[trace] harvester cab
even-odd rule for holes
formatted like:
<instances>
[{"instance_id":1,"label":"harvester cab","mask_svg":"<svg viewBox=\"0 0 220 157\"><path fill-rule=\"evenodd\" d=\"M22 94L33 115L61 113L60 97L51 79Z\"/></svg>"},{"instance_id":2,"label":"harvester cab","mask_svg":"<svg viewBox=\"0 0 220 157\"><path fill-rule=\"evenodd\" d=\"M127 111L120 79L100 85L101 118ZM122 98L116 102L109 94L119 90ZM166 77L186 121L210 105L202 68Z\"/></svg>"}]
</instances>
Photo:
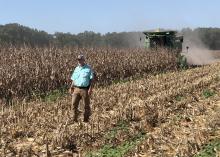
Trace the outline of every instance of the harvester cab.
<instances>
[{"instance_id":1,"label":"harvester cab","mask_svg":"<svg viewBox=\"0 0 220 157\"><path fill-rule=\"evenodd\" d=\"M152 48L163 47L175 49L177 49L180 53L182 50L183 36L177 36L177 32L175 31L157 31L155 32L143 32L145 35L145 48L150 49Z\"/></svg>"}]
</instances>

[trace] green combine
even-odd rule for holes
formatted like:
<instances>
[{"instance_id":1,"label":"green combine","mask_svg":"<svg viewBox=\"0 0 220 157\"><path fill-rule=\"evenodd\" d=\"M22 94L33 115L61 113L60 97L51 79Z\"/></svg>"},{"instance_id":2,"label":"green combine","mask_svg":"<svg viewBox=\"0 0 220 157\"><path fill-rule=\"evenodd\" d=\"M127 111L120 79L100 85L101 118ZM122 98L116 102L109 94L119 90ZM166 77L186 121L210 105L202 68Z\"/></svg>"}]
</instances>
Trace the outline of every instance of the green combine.
<instances>
[{"instance_id":1,"label":"green combine","mask_svg":"<svg viewBox=\"0 0 220 157\"><path fill-rule=\"evenodd\" d=\"M175 31L158 31L156 32L142 32L146 35L145 40L145 48L149 49L152 48L162 47L166 47L179 50L180 53L182 50L183 36L177 36L177 32Z\"/></svg>"},{"instance_id":2,"label":"green combine","mask_svg":"<svg viewBox=\"0 0 220 157\"><path fill-rule=\"evenodd\" d=\"M156 49L160 47L164 48L168 48L175 49L177 53L178 61L177 61L179 66L181 69L185 69L188 67L187 62L187 60L185 56L181 54L182 52L182 50L183 36L178 36L176 31L157 31L155 32L143 32L145 35L145 39L144 43L145 43L144 47L147 49Z\"/></svg>"}]
</instances>

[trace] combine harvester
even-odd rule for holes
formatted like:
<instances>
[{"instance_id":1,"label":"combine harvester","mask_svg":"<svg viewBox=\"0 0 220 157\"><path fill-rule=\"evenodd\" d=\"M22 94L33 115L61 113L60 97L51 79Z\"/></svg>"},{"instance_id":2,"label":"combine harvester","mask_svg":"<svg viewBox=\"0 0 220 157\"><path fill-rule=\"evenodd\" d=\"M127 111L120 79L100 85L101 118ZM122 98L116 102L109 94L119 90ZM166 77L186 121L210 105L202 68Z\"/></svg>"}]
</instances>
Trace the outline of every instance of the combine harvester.
<instances>
[{"instance_id":1,"label":"combine harvester","mask_svg":"<svg viewBox=\"0 0 220 157\"><path fill-rule=\"evenodd\" d=\"M156 49L160 47L165 48L170 48L176 51L178 56L178 64L180 67L181 68L186 68L188 67L187 60L183 52L182 51L183 36L181 35L177 35L177 31L158 31L160 30L153 32L143 32L145 35L144 47L147 49ZM188 53L188 48L190 47L186 47Z\"/></svg>"}]
</instances>

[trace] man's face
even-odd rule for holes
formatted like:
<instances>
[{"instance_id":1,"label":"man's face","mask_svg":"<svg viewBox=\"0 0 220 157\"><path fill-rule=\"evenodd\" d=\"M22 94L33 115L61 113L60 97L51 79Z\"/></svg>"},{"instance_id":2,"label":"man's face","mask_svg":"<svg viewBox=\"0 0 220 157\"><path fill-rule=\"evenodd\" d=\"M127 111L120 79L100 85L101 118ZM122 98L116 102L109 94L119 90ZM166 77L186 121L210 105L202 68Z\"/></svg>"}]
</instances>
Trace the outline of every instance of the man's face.
<instances>
[{"instance_id":1,"label":"man's face","mask_svg":"<svg viewBox=\"0 0 220 157\"><path fill-rule=\"evenodd\" d=\"M81 67L82 66L85 64L85 60L83 59L78 59L78 63Z\"/></svg>"}]
</instances>

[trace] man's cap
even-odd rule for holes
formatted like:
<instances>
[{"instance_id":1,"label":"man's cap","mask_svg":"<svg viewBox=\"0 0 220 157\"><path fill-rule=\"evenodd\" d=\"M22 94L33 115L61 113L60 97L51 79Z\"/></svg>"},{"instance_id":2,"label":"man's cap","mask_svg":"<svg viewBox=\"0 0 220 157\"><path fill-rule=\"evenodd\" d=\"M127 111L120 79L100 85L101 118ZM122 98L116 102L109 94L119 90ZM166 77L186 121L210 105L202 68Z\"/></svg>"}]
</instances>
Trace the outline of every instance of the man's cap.
<instances>
[{"instance_id":1,"label":"man's cap","mask_svg":"<svg viewBox=\"0 0 220 157\"><path fill-rule=\"evenodd\" d=\"M85 60L85 59L84 55L81 54L77 56L77 59L80 60Z\"/></svg>"}]
</instances>

